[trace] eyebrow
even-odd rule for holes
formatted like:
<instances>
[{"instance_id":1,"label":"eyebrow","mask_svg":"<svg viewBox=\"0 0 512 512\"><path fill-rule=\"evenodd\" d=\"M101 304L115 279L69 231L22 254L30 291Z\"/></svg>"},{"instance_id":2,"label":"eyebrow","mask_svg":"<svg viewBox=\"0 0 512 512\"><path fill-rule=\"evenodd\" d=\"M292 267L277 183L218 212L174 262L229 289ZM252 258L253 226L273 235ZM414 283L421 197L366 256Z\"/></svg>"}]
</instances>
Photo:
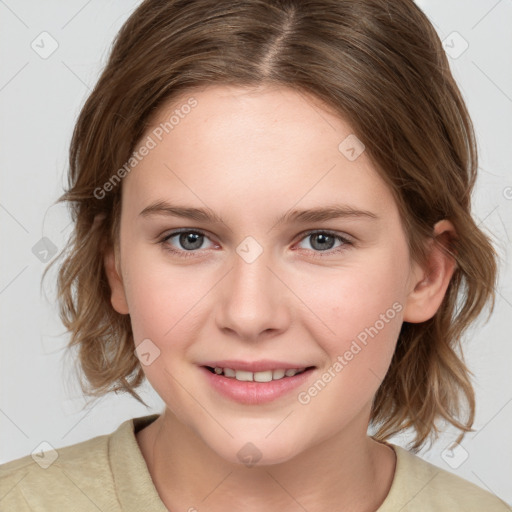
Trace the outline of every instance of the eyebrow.
<instances>
[{"instance_id":1,"label":"eyebrow","mask_svg":"<svg viewBox=\"0 0 512 512\"><path fill-rule=\"evenodd\" d=\"M335 205L320 207L304 210L291 210L280 216L274 219L273 226L285 223L296 223L317 222L340 218L380 219L375 213L367 210L356 209L348 205ZM169 203L166 201L161 200L153 203L146 207L140 212L139 216L146 217L154 215L161 215L186 218L206 223L215 224L224 223L223 219L209 208L180 207Z\"/></svg>"}]
</instances>

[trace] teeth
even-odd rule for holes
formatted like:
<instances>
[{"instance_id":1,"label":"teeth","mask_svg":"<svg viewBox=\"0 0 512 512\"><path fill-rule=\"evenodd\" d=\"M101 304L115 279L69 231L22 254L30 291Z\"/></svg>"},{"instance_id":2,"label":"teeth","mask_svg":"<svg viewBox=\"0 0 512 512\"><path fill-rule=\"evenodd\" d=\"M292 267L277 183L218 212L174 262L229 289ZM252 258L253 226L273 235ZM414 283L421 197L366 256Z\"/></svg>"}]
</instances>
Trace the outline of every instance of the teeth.
<instances>
[{"instance_id":1,"label":"teeth","mask_svg":"<svg viewBox=\"0 0 512 512\"><path fill-rule=\"evenodd\" d=\"M278 370L273 370L273 380L278 380L284 377L285 375L285 370L281 369L276 369Z\"/></svg>"},{"instance_id":2,"label":"teeth","mask_svg":"<svg viewBox=\"0 0 512 512\"><path fill-rule=\"evenodd\" d=\"M225 369L224 370L224 375L227 377L235 377L236 375L236 374L235 370L227 368Z\"/></svg>"},{"instance_id":3,"label":"teeth","mask_svg":"<svg viewBox=\"0 0 512 512\"><path fill-rule=\"evenodd\" d=\"M241 370L236 370L229 368L214 367L214 372L218 375L224 374L225 377L234 378L239 381L245 381L268 382L281 379L285 377L291 377L299 373L303 372L306 368L290 369L285 370L283 369L279 369L257 372L253 372Z\"/></svg>"},{"instance_id":4,"label":"teeth","mask_svg":"<svg viewBox=\"0 0 512 512\"><path fill-rule=\"evenodd\" d=\"M252 381L254 380L254 376L252 372L237 370L235 376L236 380L243 381Z\"/></svg>"},{"instance_id":5,"label":"teeth","mask_svg":"<svg viewBox=\"0 0 512 512\"><path fill-rule=\"evenodd\" d=\"M254 373L254 381L261 382L269 382L273 380L273 372L270 370L267 371L257 372Z\"/></svg>"}]
</instances>

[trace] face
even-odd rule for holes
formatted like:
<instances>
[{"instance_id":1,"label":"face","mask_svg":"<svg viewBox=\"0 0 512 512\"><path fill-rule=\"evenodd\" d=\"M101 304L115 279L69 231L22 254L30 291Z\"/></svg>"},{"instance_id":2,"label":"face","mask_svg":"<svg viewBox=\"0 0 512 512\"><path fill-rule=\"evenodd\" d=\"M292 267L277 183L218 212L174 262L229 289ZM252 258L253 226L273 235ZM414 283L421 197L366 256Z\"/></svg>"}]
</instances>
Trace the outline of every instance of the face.
<instances>
[{"instance_id":1,"label":"face","mask_svg":"<svg viewBox=\"0 0 512 512\"><path fill-rule=\"evenodd\" d=\"M112 302L117 311L130 314L135 342L144 354L143 368L149 382L179 420L191 428L208 447L228 461L240 462L240 450L249 442L257 448L264 464L289 460L309 448L350 428L365 436L371 402L390 364L414 277L406 239L392 194L374 169L367 154L354 141L349 123L324 109L317 99L283 88L249 89L213 85L184 96L160 111L140 142L151 149L122 181L119 282L111 278ZM260 369L258 380L276 376L275 382L247 382L209 372L203 365L232 365L234 370ZM299 375L277 379L284 368L309 368ZM244 367L243 363L271 362L266 366ZM251 378L251 374L239 372L237 378ZM205 209L212 219L198 212Z\"/></svg>"}]
</instances>

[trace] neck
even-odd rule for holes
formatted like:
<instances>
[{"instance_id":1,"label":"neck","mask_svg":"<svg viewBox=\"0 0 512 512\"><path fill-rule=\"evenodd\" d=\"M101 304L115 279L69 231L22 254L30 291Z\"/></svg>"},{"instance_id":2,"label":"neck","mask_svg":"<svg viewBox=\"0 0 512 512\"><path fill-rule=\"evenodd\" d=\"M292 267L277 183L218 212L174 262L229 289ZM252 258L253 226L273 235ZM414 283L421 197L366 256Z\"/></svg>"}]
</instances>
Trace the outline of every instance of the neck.
<instances>
[{"instance_id":1,"label":"neck","mask_svg":"<svg viewBox=\"0 0 512 512\"><path fill-rule=\"evenodd\" d=\"M272 465L248 467L244 465L231 463L219 456L189 427L180 422L172 412L166 409L165 413L147 427L136 434L137 439L156 488L163 502L169 510L190 510L206 508L211 512L224 512L228 507L233 510L255 511L260 510L287 512L301 507L310 512L323 510L327 508L357 512L369 512L377 510L389 492L395 471L395 454L391 448L368 437L360 422L355 421L342 432L311 447L285 462Z\"/></svg>"}]
</instances>

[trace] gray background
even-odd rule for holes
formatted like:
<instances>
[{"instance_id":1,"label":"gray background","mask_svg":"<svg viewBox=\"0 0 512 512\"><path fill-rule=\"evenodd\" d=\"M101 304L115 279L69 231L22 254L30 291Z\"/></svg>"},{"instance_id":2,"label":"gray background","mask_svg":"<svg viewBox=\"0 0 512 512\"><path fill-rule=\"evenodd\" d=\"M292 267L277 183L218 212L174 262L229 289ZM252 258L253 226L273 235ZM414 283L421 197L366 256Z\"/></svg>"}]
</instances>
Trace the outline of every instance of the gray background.
<instances>
[{"instance_id":1,"label":"gray background","mask_svg":"<svg viewBox=\"0 0 512 512\"><path fill-rule=\"evenodd\" d=\"M70 230L68 214L62 206L51 206L61 192L66 179L67 151L75 119L106 60L114 36L139 2L133 1L0 1L0 132L0 235L1 239L0 266L0 423L1 441L0 464L31 453L43 440L58 448L113 431L123 420L160 411L163 403L146 382L140 393L153 408L147 409L127 395L109 395L87 405L74 375L73 357L65 354L66 335L58 317L54 297L55 272L50 273L43 292L39 285L45 264L36 256L39 240L45 235L60 250ZM456 437L456 430L444 426L442 435L432 447L419 453L424 459L473 482L512 504L512 401L510 323L512 299L509 252L511 248L512 220L512 8L512 0L417 0L446 44L453 72L467 102L476 130L480 154L480 175L474 198L474 214L485 231L491 234L500 255L500 283L495 311L486 324L484 315L465 337L466 361L473 372L477 399L475 428L452 454L444 450ZM411 436L404 433L390 441L405 446ZM51 55L45 55L54 43L59 45Z\"/></svg>"}]
</instances>

